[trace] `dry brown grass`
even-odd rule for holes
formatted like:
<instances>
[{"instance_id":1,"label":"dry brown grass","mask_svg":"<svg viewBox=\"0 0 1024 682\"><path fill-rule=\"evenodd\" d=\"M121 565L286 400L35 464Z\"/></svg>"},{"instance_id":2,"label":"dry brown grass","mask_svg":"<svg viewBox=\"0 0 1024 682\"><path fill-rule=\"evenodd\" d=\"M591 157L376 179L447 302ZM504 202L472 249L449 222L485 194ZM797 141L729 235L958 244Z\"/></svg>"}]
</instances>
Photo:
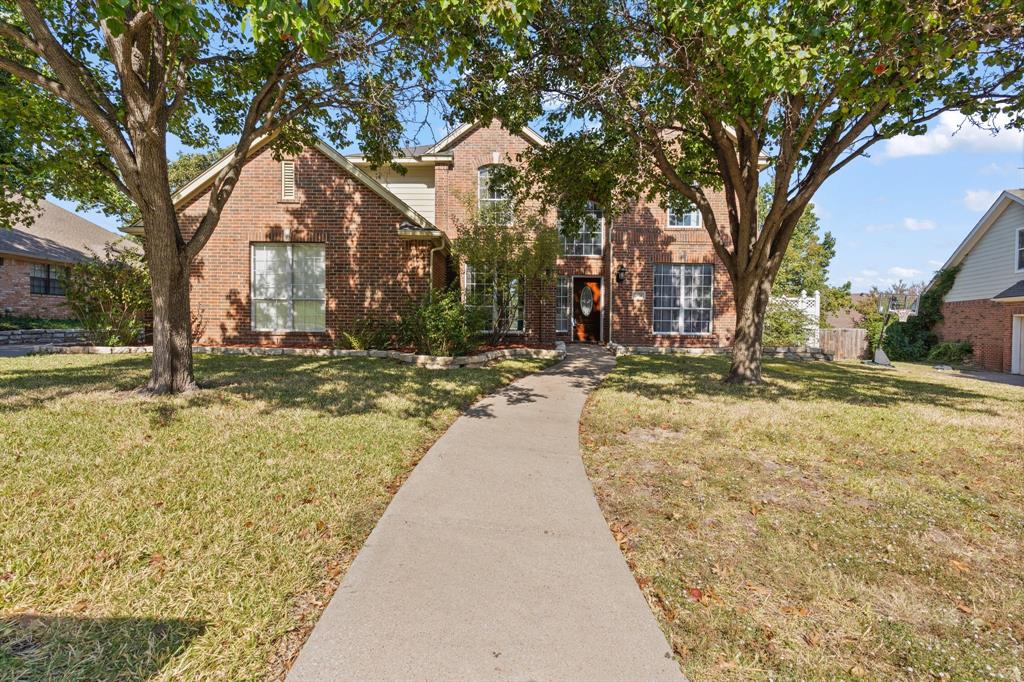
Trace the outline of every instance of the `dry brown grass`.
<instances>
[{"instance_id":1,"label":"dry brown grass","mask_svg":"<svg viewBox=\"0 0 1024 682\"><path fill-rule=\"evenodd\" d=\"M607 518L690 679L1021 679L1024 651L1024 389L943 375L925 366L902 365L894 372L853 364L768 362L765 386L748 389L722 385L723 358L625 357L590 402L583 421L585 461Z\"/></svg>"}]
</instances>

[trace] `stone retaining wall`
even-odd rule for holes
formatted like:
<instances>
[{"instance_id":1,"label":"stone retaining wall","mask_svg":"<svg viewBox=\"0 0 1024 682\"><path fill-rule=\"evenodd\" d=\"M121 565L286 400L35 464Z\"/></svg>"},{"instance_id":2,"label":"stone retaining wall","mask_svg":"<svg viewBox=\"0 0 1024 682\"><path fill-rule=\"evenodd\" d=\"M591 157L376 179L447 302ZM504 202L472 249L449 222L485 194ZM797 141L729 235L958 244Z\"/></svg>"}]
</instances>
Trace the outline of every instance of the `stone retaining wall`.
<instances>
[{"instance_id":1,"label":"stone retaining wall","mask_svg":"<svg viewBox=\"0 0 1024 682\"><path fill-rule=\"evenodd\" d=\"M0 345L29 344L48 344L81 343L85 340L84 332L79 329L24 329L22 330L0 330Z\"/></svg>"},{"instance_id":2,"label":"stone retaining wall","mask_svg":"<svg viewBox=\"0 0 1024 682\"><path fill-rule=\"evenodd\" d=\"M194 346L192 352L225 355L255 355L262 356L291 355L321 357L371 357L394 360L431 369L446 369L466 367L479 367L494 360L519 357L553 359L562 360L565 356L565 345L560 343L553 349L515 348L496 350L469 356L438 356L420 355L391 350L349 350L318 348L221 347L217 346ZM81 354L136 354L152 352L152 346L107 346L43 345L34 349L34 353Z\"/></svg>"}]
</instances>

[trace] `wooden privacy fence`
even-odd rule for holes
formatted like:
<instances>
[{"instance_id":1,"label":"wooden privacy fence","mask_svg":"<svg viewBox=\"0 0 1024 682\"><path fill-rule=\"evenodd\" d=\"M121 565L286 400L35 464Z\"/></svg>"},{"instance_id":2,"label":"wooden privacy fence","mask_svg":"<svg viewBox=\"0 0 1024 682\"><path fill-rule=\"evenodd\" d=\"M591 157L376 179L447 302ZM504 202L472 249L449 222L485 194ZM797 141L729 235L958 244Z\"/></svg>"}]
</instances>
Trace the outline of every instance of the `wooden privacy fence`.
<instances>
[{"instance_id":1,"label":"wooden privacy fence","mask_svg":"<svg viewBox=\"0 0 1024 682\"><path fill-rule=\"evenodd\" d=\"M819 334L820 349L830 355L836 360L865 358L869 355L868 347L867 330L859 328L845 328L841 329L820 329Z\"/></svg>"}]
</instances>

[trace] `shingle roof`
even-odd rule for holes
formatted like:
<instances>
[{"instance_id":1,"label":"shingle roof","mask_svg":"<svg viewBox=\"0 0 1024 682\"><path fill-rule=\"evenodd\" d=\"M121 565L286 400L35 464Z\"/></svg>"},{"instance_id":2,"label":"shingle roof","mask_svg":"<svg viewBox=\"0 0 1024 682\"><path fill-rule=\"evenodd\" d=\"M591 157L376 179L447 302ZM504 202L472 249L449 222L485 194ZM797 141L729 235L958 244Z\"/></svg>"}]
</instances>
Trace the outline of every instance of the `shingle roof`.
<instances>
[{"instance_id":1,"label":"shingle roof","mask_svg":"<svg viewBox=\"0 0 1024 682\"><path fill-rule=\"evenodd\" d=\"M408 157L417 157L422 155L432 148L433 144L425 144L421 145L416 145L403 148L402 151L403 156Z\"/></svg>"},{"instance_id":2,"label":"shingle roof","mask_svg":"<svg viewBox=\"0 0 1024 682\"><path fill-rule=\"evenodd\" d=\"M94 255L102 255L106 244L118 241L122 237L50 202L44 200L39 203L40 211L31 225L20 225L12 229L0 229L0 253L60 262L79 262Z\"/></svg>"},{"instance_id":3,"label":"shingle roof","mask_svg":"<svg viewBox=\"0 0 1024 682\"><path fill-rule=\"evenodd\" d=\"M1010 299L1024 298L1024 279L1015 284L993 297L993 300Z\"/></svg>"}]
</instances>

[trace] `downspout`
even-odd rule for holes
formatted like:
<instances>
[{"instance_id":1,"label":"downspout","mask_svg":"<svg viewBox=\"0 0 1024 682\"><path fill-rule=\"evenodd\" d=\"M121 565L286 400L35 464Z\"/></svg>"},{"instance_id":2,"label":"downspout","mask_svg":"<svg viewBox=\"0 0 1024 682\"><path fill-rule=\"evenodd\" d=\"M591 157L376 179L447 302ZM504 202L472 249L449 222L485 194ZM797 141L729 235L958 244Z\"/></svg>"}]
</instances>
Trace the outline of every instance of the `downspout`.
<instances>
[{"instance_id":1,"label":"downspout","mask_svg":"<svg viewBox=\"0 0 1024 682\"><path fill-rule=\"evenodd\" d=\"M433 292L434 290L434 259L435 253L443 249L444 247L444 240L442 236L438 245L430 249L428 257L429 273L429 282L428 291Z\"/></svg>"}]
</instances>

